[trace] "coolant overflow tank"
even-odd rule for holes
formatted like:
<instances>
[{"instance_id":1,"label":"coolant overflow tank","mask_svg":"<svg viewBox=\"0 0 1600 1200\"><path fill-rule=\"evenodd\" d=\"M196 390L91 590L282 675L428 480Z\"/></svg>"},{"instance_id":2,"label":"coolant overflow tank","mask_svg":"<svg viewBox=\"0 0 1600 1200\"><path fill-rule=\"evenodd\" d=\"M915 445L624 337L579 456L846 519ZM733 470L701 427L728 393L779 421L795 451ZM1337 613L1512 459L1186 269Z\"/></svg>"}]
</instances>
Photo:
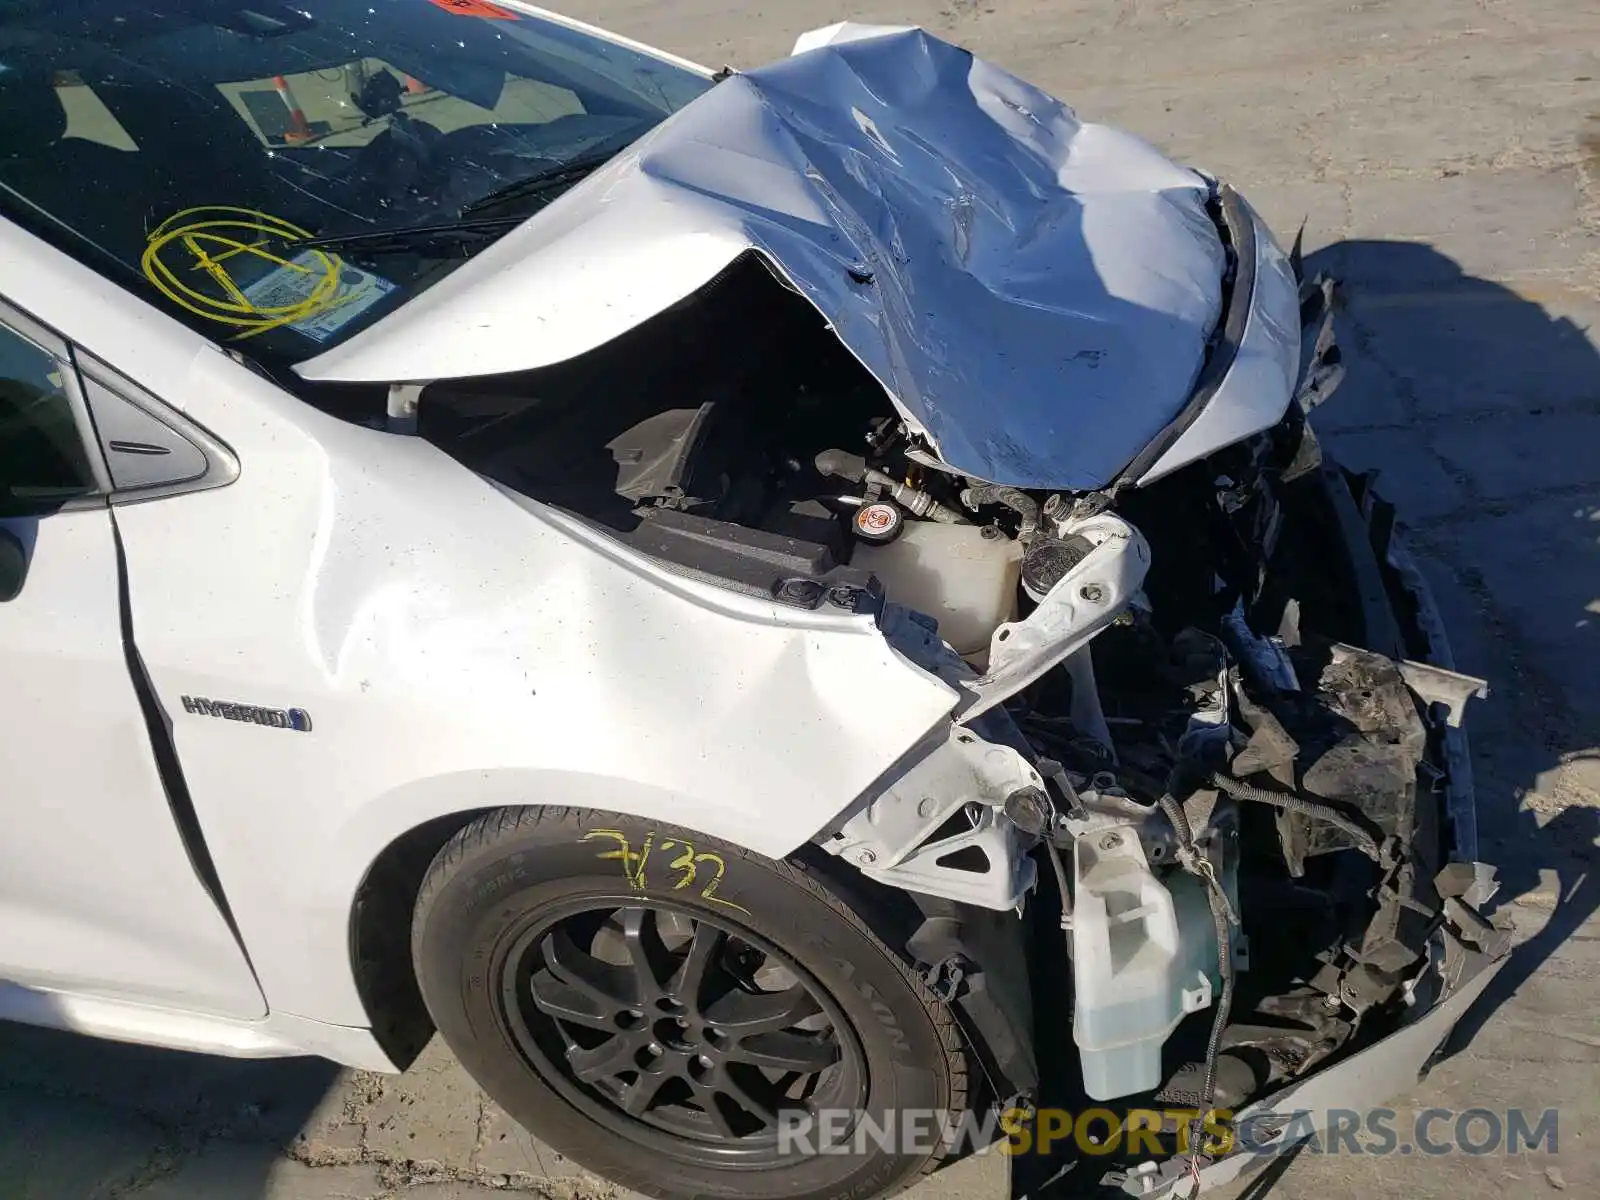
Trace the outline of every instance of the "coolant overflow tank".
<instances>
[{"instance_id":1,"label":"coolant overflow tank","mask_svg":"<svg viewBox=\"0 0 1600 1200\"><path fill-rule=\"evenodd\" d=\"M1079 1052L1086 1093L1097 1101L1156 1089L1163 1081L1162 1046L1186 1014L1208 1007L1220 984L1215 930L1204 885L1197 877L1177 870L1160 879L1152 871L1134 827L1103 828L1076 838L1074 852L1074 909L1071 925L1075 1000L1073 1033ZM1224 885L1231 893L1234 881L1224 878Z\"/></svg>"},{"instance_id":2,"label":"coolant overflow tank","mask_svg":"<svg viewBox=\"0 0 1600 1200\"><path fill-rule=\"evenodd\" d=\"M857 543L850 565L870 570L882 583L889 600L937 619L940 637L981 670L995 629L1016 614L1021 545L994 528L909 520L895 541L885 544Z\"/></svg>"}]
</instances>

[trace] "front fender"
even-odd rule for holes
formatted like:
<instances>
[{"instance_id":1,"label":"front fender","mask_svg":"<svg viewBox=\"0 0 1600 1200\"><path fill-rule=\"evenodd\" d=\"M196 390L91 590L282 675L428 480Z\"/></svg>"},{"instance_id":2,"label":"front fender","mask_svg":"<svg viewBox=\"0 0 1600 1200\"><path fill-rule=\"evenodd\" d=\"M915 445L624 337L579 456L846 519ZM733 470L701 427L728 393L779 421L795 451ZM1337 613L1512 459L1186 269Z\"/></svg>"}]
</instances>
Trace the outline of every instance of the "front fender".
<instances>
[{"instance_id":1,"label":"front fender","mask_svg":"<svg viewBox=\"0 0 1600 1200\"><path fill-rule=\"evenodd\" d=\"M181 387L195 416L232 446L245 468L234 485L174 502L120 509L135 637L168 718L203 833L271 1007L338 1025L366 1023L349 967L348 911L363 874L392 838L436 816L508 804L586 805L672 821L778 858L811 839L949 715L958 693L891 649L870 615L831 608L803 611L678 575L574 519L495 487L419 439L388 436L323 417L220 358L205 357ZM182 697L205 697L235 711L303 709L309 728L278 728L186 710ZM200 547L246 547L220 568Z\"/></svg>"}]
</instances>

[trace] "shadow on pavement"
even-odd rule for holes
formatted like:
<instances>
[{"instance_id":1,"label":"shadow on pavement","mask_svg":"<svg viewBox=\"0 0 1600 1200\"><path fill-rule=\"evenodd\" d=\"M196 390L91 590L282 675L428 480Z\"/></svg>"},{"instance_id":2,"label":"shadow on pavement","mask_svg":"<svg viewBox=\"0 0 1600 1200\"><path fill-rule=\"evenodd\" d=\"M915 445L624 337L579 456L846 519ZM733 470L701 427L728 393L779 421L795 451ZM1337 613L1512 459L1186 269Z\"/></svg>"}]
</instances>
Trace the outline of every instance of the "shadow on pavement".
<instances>
[{"instance_id":1,"label":"shadow on pavement","mask_svg":"<svg viewBox=\"0 0 1600 1200\"><path fill-rule=\"evenodd\" d=\"M0 1022L0 1194L8 1200L106 1200L132 1191L147 1200L254 1200L281 1193L272 1186L278 1160L334 1086L340 1069L328 1062L309 1058L262 1061L232 1060L103 1041L45 1029ZM213 1141L233 1144L217 1180L187 1184L168 1177Z\"/></svg>"},{"instance_id":2,"label":"shadow on pavement","mask_svg":"<svg viewBox=\"0 0 1600 1200\"><path fill-rule=\"evenodd\" d=\"M1600 907L1600 879L1597 875L1593 847L1600 834L1600 812L1591 807L1566 808L1541 828L1530 814L1522 814L1526 831L1525 849L1501 871L1503 904L1544 889L1540 869L1553 872L1557 883L1554 909L1539 932L1517 946L1489 988L1453 1031L1442 1052L1441 1059L1464 1051L1498 1007L1511 1000L1533 975ZM1574 847L1590 846L1588 855L1574 853Z\"/></svg>"},{"instance_id":3,"label":"shadow on pavement","mask_svg":"<svg viewBox=\"0 0 1600 1200\"><path fill-rule=\"evenodd\" d=\"M1394 389L1388 397L1351 395L1351 381L1329 402L1330 414L1344 404L1355 407L1357 431L1330 439L1338 455L1345 439L1382 468L1378 488L1397 497L1404 523L1410 498L1435 517L1407 535L1446 577L1435 589L1455 591L1468 602L1454 606L1441 594L1459 669L1490 679L1490 697L1469 705L1467 727L1473 748L1482 859L1499 868L1498 908L1537 893L1554 905L1542 930L1521 945L1445 1046L1444 1057L1463 1051L1486 1022L1600 906L1596 865L1600 810L1583 802L1549 803L1557 769L1588 765L1591 780L1600 777L1600 583L1600 498L1589 482L1596 446L1565 437L1564 411L1600 393L1600 355L1590 332L1500 284L1465 274L1454 260L1427 245L1384 241L1339 242L1307 258L1307 272L1326 271L1342 281L1351 379ZM1420 434L1433 453L1408 480L1401 474ZM1455 510L1412 493L1440 484L1451 487ZM1361 414L1373 417L1371 429L1359 429Z\"/></svg>"}]
</instances>

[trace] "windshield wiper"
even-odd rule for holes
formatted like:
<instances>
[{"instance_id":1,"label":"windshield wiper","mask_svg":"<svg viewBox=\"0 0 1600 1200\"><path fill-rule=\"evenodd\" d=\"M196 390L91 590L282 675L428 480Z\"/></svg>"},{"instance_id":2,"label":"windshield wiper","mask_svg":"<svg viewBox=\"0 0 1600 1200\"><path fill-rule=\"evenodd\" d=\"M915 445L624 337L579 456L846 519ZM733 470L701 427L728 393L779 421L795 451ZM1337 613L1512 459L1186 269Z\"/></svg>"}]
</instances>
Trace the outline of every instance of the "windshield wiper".
<instances>
[{"instance_id":1,"label":"windshield wiper","mask_svg":"<svg viewBox=\"0 0 1600 1200\"><path fill-rule=\"evenodd\" d=\"M336 234L286 243L293 250L319 249L356 251L381 254L414 252L431 253L442 257L465 256L474 249L507 233L527 218L523 215L464 221L454 221L384 230Z\"/></svg>"},{"instance_id":2,"label":"windshield wiper","mask_svg":"<svg viewBox=\"0 0 1600 1200\"><path fill-rule=\"evenodd\" d=\"M457 220L392 229L334 234L291 243L295 249L343 250L379 254L416 252L465 257L486 242L494 240L528 219L529 213L482 218L476 214L523 200L539 197L579 181L615 157L622 147L611 145L573 159L556 168L509 183L459 208Z\"/></svg>"},{"instance_id":3,"label":"windshield wiper","mask_svg":"<svg viewBox=\"0 0 1600 1200\"><path fill-rule=\"evenodd\" d=\"M541 197L563 186L575 183L593 172L617 155L622 147L612 144L603 149L593 151L575 158L554 169L529 176L504 185L463 206L458 212L463 218L524 199Z\"/></svg>"}]
</instances>

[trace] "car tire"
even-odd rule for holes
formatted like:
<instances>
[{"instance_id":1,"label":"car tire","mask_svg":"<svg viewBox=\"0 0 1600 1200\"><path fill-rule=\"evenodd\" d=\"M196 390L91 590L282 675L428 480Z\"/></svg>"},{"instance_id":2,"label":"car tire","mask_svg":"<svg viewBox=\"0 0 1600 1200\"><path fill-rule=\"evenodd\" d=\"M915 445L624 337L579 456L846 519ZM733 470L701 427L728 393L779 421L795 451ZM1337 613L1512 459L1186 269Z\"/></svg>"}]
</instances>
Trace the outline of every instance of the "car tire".
<instances>
[{"instance_id":1,"label":"car tire","mask_svg":"<svg viewBox=\"0 0 1600 1200\"><path fill-rule=\"evenodd\" d=\"M938 1163L940 1122L959 1120L967 1099L968 1057L953 1018L918 975L802 862L774 860L669 824L591 810L531 808L498 810L471 822L439 852L420 889L413 926L413 957L422 994L440 1033L468 1072L512 1118L564 1155L614 1182L652 1196L863 1200L900 1191ZM878 1132L916 1113L921 1144ZM825 1109L849 1114L817 1119Z\"/></svg>"}]
</instances>

